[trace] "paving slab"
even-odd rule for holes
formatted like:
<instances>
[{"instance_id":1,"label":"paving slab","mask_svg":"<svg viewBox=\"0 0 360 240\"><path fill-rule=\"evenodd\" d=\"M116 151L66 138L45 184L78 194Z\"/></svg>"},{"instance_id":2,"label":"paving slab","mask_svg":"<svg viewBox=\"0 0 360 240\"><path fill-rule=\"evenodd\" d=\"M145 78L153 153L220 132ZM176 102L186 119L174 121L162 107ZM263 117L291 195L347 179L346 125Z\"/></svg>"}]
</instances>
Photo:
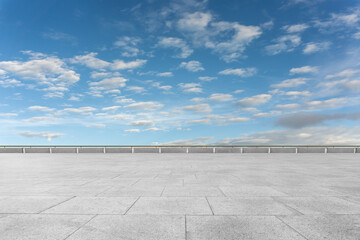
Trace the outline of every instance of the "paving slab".
<instances>
[{"instance_id":1,"label":"paving slab","mask_svg":"<svg viewBox=\"0 0 360 240\"><path fill-rule=\"evenodd\" d=\"M161 186L132 186L128 187L119 187L121 188L114 187L105 192L98 195L98 196L109 197L125 197L132 196L136 197L147 196L160 196L163 191L165 187Z\"/></svg>"},{"instance_id":2,"label":"paving slab","mask_svg":"<svg viewBox=\"0 0 360 240\"><path fill-rule=\"evenodd\" d=\"M286 196L286 194L282 192L278 191L271 187L265 186L246 186L240 185L238 186L221 186L219 187L226 196Z\"/></svg>"},{"instance_id":3,"label":"paving slab","mask_svg":"<svg viewBox=\"0 0 360 240\"><path fill-rule=\"evenodd\" d=\"M287 205L295 209L304 214L360 214L360 205L337 197L327 197L320 196L316 197L278 197L277 199Z\"/></svg>"},{"instance_id":4,"label":"paving slab","mask_svg":"<svg viewBox=\"0 0 360 240\"><path fill-rule=\"evenodd\" d=\"M227 197L208 197L209 203L215 215L260 215L264 216L269 215L289 215L296 214L292 210L285 205L276 201L270 197L237 197L233 198Z\"/></svg>"},{"instance_id":5,"label":"paving slab","mask_svg":"<svg viewBox=\"0 0 360 240\"><path fill-rule=\"evenodd\" d=\"M210 186L197 185L193 184L195 185L179 186L166 186L162 196L177 197L191 197L189 196L196 197L217 196L224 196L220 189L216 187Z\"/></svg>"},{"instance_id":6,"label":"paving slab","mask_svg":"<svg viewBox=\"0 0 360 240\"><path fill-rule=\"evenodd\" d=\"M309 240L360 240L360 215L310 215L305 215L303 216L288 216L280 217L284 222L299 232Z\"/></svg>"},{"instance_id":7,"label":"paving slab","mask_svg":"<svg viewBox=\"0 0 360 240\"><path fill-rule=\"evenodd\" d=\"M251 217L225 216L186 216L187 236L186 240L261 240L306 240L305 238L282 222L278 218L271 216L261 217L257 216Z\"/></svg>"},{"instance_id":8,"label":"paving slab","mask_svg":"<svg viewBox=\"0 0 360 240\"><path fill-rule=\"evenodd\" d=\"M107 198L101 197L75 197L70 200L44 211L44 213L70 214L125 214L126 212L132 205L137 199L136 197L105 197Z\"/></svg>"},{"instance_id":9,"label":"paving slab","mask_svg":"<svg viewBox=\"0 0 360 240\"><path fill-rule=\"evenodd\" d=\"M129 211L128 214L135 214L158 215L212 215L212 212L205 197L141 197L134 205Z\"/></svg>"},{"instance_id":10,"label":"paving slab","mask_svg":"<svg viewBox=\"0 0 360 240\"><path fill-rule=\"evenodd\" d=\"M122 239L131 240L185 240L185 220L183 216L139 216L135 215L117 216L106 216L102 215L96 217L66 240L118 240Z\"/></svg>"},{"instance_id":11,"label":"paving slab","mask_svg":"<svg viewBox=\"0 0 360 240\"><path fill-rule=\"evenodd\" d=\"M315 186L311 185L309 186L295 186L297 187L291 186L272 186L274 189L284 193L289 196L343 196L347 194L341 192L332 190L330 188Z\"/></svg>"},{"instance_id":12,"label":"paving slab","mask_svg":"<svg viewBox=\"0 0 360 240\"><path fill-rule=\"evenodd\" d=\"M90 220L94 216L88 215L77 216L73 215L10 215L0 219L0 232L1 240L60 240L64 239Z\"/></svg>"},{"instance_id":13,"label":"paving slab","mask_svg":"<svg viewBox=\"0 0 360 240\"><path fill-rule=\"evenodd\" d=\"M38 213L58 204L65 201L70 198L62 197L55 197L31 196L33 197L28 196L24 196L20 197L16 196L10 196L12 197L8 197L0 198L0 213Z\"/></svg>"}]
</instances>

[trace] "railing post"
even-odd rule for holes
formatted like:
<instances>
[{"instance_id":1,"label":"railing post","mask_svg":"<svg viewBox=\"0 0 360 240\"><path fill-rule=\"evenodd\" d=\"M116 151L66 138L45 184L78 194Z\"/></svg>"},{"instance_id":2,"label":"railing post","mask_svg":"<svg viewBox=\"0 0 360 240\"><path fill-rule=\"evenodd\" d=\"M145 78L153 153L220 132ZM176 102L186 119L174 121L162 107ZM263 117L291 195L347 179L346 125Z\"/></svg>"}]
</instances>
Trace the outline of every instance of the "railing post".
<instances>
[{"instance_id":1,"label":"railing post","mask_svg":"<svg viewBox=\"0 0 360 240\"><path fill-rule=\"evenodd\" d=\"M298 151L298 147L295 147L295 152L297 155Z\"/></svg>"},{"instance_id":2,"label":"railing post","mask_svg":"<svg viewBox=\"0 0 360 240\"><path fill-rule=\"evenodd\" d=\"M356 153L356 147L354 147L354 153Z\"/></svg>"},{"instance_id":3,"label":"railing post","mask_svg":"<svg viewBox=\"0 0 360 240\"><path fill-rule=\"evenodd\" d=\"M328 149L329 148L325 147L325 153L328 153Z\"/></svg>"},{"instance_id":4,"label":"railing post","mask_svg":"<svg viewBox=\"0 0 360 240\"><path fill-rule=\"evenodd\" d=\"M52 151L52 148L50 146L49 148L49 152L51 155Z\"/></svg>"},{"instance_id":5,"label":"railing post","mask_svg":"<svg viewBox=\"0 0 360 240\"><path fill-rule=\"evenodd\" d=\"M105 155L106 151L106 147L103 147L103 152Z\"/></svg>"},{"instance_id":6,"label":"railing post","mask_svg":"<svg viewBox=\"0 0 360 240\"><path fill-rule=\"evenodd\" d=\"M76 148L76 152L78 155L79 151L79 148L77 146Z\"/></svg>"},{"instance_id":7,"label":"railing post","mask_svg":"<svg viewBox=\"0 0 360 240\"><path fill-rule=\"evenodd\" d=\"M214 146L213 149L213 153L216 153L215 148Z\"/></svg>"},{"instance_id":8,"label":"railing post","mask_svg":"<svg viewBox=\"0 0 360 240\"><path fill-rule=\"evenodd\" d=\"M159 147L159 153L161 153L161 147Z\"/></svg>"},{"instance_id":9,"label":"railing post","mask_svg":"<svg viewBox=\"0 0 360 240\"><path fill-rule=\"evenodd\" d=\"M25 152L25 148L22 148L22 152L24 155Z\"/></svg>"},{"instance_id":10,"label":"railing post","mask_svg":"<svg viewBox=\"0 0 360 240\"><path fill-rule=\"evenodd\" d=\"M241 147L240 149L241 155L243 152L243 147Z\"/></svg>"},{"instance_id":11,"label":"railing post","mask_svg":"<svg viewBox=\"0 0 360 240\"><path fill-rule=\"evenodd\" d=\"M134 153L134 147L131 147L131 153Z\"/></svg>"},{"instance_id":12,"label":"railing post","mask_svg":"<svg viewBox=\"0 0 360 240\"><path fill-rule=\"evenodd\" d=\"M186 147L186 148L186 152L188 155L189 151L188 147Z\"/></svg>"},{"instance_id":13,"label":"railing post","mask_svg":"<svg viewBox=\"0 0 360 240\"><path fill-rule=\"evenodd\" d=\"M272 152L269 150L272 148L269 147L268 149L268 153Z\"/></svg>"}]
</instances>

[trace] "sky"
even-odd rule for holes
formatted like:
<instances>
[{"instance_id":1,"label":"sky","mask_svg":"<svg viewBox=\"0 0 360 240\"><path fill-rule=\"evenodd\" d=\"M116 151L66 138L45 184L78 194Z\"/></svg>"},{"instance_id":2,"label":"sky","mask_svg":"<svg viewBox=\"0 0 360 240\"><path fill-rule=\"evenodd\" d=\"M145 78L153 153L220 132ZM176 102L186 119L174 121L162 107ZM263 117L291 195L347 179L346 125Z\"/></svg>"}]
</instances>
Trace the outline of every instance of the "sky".
<instances>
[{"instance_id":1,"label":"sky","mask_svg":"<svg viewBox=\"0 0 360 240\"><path fill-rule=\"evenodd\" d=\"M230 145L310 144L360 144L360 0L348 0L141 0L0 0L0 145L37 145L41 144L64 145L100 145L207 144Z\"/></svg>"}]
</instances>

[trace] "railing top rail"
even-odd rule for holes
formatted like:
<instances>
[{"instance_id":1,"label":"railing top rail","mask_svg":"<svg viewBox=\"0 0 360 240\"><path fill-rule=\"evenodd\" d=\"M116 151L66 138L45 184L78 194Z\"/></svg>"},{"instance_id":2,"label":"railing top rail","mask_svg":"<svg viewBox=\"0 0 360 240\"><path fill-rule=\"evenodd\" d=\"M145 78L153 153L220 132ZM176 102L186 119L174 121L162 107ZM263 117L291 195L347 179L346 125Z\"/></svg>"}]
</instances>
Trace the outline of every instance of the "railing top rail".
<instances>
[{"instance_id":1,"label":"railing top rail","mask_svg":"<svg viewBox=\"0 0 360 240\"><path fill-rule=\"evenodd\" d=\"M212 148L216 147L217 148L222 147L227 148L244 147L279 147L283 148L298 147L328 147L326 148L337 147L360 147L360 145L0 145L1 148L11 148L15 147L22 148L35 148L39 147L58 148L68 147L68 148L72 147L77 148L87 148L94 147L92 148L101 147L110 147L108 148L117 147L147 147L151 148L162 147L207 147Z\"/></svg>"}]
</instances>

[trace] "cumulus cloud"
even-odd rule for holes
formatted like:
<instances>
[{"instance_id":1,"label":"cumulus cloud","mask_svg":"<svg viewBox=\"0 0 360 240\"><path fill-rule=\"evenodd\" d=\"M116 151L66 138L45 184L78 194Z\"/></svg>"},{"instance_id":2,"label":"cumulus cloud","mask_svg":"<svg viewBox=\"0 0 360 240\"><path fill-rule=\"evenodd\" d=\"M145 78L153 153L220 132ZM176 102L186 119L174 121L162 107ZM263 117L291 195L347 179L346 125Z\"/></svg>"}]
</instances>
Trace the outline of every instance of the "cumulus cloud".
<instances>
[{"instance_id":1,"label":"cumulus cloud","mask_svg":"<svg viewBox=\"0 0 360 240\"><path fill-rule=\"evenodd\" d=\"M163 144L165 145L206 145L208 144L210 140L214 139L214 137L200 137L196 138L188 139L183 139L171 141L166 143Z\"/></svg>"},{"instance_id":2,"label":"cumulus cloud","mask_svg":"<svg viewBox=\"0 0 360 240\"><path fill-rule=\"evenodd\" d=\"M250 97L244 98L238 101L237 104L238 106L243 107L250 107L266 103L267 102L271 99L272 96L268 94L259 94L261 95L257 95Z\"/></svg>"},{"instance_id":3,"label":"cumulus cloud","mask_svg":"<svg viewBox=\"0 0 360 240\"><path fill-rule=\"evenodd\" d=\"M118 70L131 69L138 68L142 66L147 63L147 60L139 59L137 59L133 61L126 62L122 60L114 60L111 66L111 69L114 70Z\"/></svg>"},{"instance_id":4,"label":"cumulus cloud","mask_svg":"<svg viewBox=\"0 0 360 240\"><path fill-rule=\"evenodd\" d=\"M257 73L257 69L255 68L238 68L236 69L226 69L222 71L219 72L219 74L226 75L235 75L243 77L249 77L255 75Z\"/></svg>"},{"instance_id":5,"label":"cumulus cloud","mask_svg":"<svg viewBox=\"0 0 360 240\"><path fill-rule=\"evenodd\" d=\"M318 125L330 120L338 120L343 119L352 120L356 120L360 119L360 112L354 113L344 113L326 114L307 112L296 112L298 113L285 114L279 117L276 122L276 125L289 128L301 128L309 126Z\"/></svg>"},{"instance_id":6,"label":"cumulus cloud","mask_svg":"<svg viewBox=\"0 0 360 240\"><path fill-rule=\"evenodd\" d=\"M211 81L217 79L217 77L203 76L202 76L198 78L199 80L204 81Z\"/></svg>"},{"instance_id":7,"label":"cumulus cloud","mask_svg":"<svg viewBox=\"0 0 360 240\"><path fill-rule=\"evenodd\" d=\"M211 101L219 102L223 102L232 101L234 99L232 95L230 94L214 93L215 94L211 94L211 95L208 99Z\"/></svg>"},{"instance_id":8,"label":"cumulus cloud","mask_svg":"<svg viewBox=\"0 0 360 240\"><path fill-rule=\"evenodd\" d=\"M183 110L192 112L197 113L208 113L212 111L212 110L209 104L199 104L195 105L189 105L182 108Z\"/></svg>"},{"instance_id":9,"label":"cumulus cloud","mask_svg":"<svg viewBox=\"0 0 360 240\"><path fill-rule=\"evenodd\" d=\"M88 106L87 107L71 108L66 108L57 112L57 114L70 113L74 113L84 115L91 115L95 110L96 112L96 108Z\"/></svg>"},{"instance_id":10,"label":"cumulus cloud","mask_svg":"<svg viewBox=\"0 0 360 240\"><path fill-rule=\"evenodd\" d=\"M180 68L184 68L191 72L196 72L205 70L202 66L202 64L198 61L190 61L188 62L182 62L179 66Z\"/></svg>"},{"instance_id":11,"label":"cumulus cloud","mask_svg":"<svg viewBox=\"0 0 360 240\"><path fill-rule=\"evenodd\" d=\"M27 108L30 109L28 110L35 111L50 112L56 110L53 108L51 108L43 106L31 106Z\"/></svg>"},{"instance_id":12,"label":"cumulus cloud","mask_svg":"<svg viewBox=\"0 0 360 240\"><path fill-rule=\"evenodd\" d=\"M247 45L262 34L261 28L257 26L250 26L242 25L236 22L216 21L210 12L201 12L196 12L185 14L177 23L177 28L188 37L192 40L193 44L198 47L204 47L213 50L214 53L219 54L224 61L229 62L233 61L242 56L242 55L245 50Z\"/></svg>"},{"instance_id":13,"label":"cumulus cloud","mask_svg":"<svg viewBox=\"0 0 360 240\"><path fill-rule=\"evenodd\" d=\"M306 84L308 80L311 80L308 78L304 78L303 77L299 78L287 79L281 82L276 84L272 84L271 87L274 88L288 88L295 87Z\"/></svg>"},{"instance_id":14,"label":"cumulus cloud","mask_svg":"<svg viewBox=\"0 0 360 240\"><path fill-rule=\"evenodd\" d=\"M136 93L141 93L146 91L147 90L143 87L135 86L128 86L126 89L130 91L132 91Z\"/></svg>"},{"instance_id":15,"label":"cumulus cloud","mask_svg":"<svg viewBox=\"0 0 360 240\"><path fill-rule=\"evenodd\" d=\"M105 111L113 111L118 109L119 108L121 107L119 106L111 106L109 107L105 107L100 110Z\"/></svg>"},{"instance_id":16,"label":"cumulus cloud","mask_svg":"<svg viewBox=\"0 0 360 240\"><path fill-rule=\"evenodd\" d=\"M119 48L123 51L121 51L121 55L125 57L136 57L140 52L140 51L137 46L141 41L141 39L136 37L123 36L123 37L118 38L118 39L115 43L114 41L114 46Z\"/></svg>"},{"instance_id":17,"label":"cumulus cloud","mask_svg":"<svg viewBox=\"0 0 360 240\"><path fill-rule=\"evenodd\" d=\"M99 54L92 52L85 55L82 55L76 56L71 59L70 60L71 63L76 63L87 66L87 67L100 70L110 66L111 64L111 63L100 59L95 57Z\"/></svg>"},{"instance_id":18,"label":"cumulus cloud","mask_svg":"<svg viewBox=\"0 0 360 240\"><path fill-rule=\"evenodd\" d=\"M163 77L172 77L173 75L173 73L171 72L160 72L162 73L157 73L156 76Z\"/></svg>"},{"instance_id":19,"label":"cumulus cloud","mask_svg":"<svg viewBox=\"0 0 360 240\"><path fill-rule=\"evenodd\" d=\"M0 61L0 71L4 72L6 75L10 75L21 78L21 79L34 81L37 85L42 86L46 86L42 90L55 94L62 96L64 91L68 91L68 87L79 81L80 75L74 71L69 68L64 61L55 56L48 56L44 54L38 53L34 53L30 51L26 51L22 53L32 56L30 60L26 61Z\"/></svg>"},{"instance_id":20,"label":"cumulus cloud","mask_svg":"<svg viewBox=\"0 0 360 240\"><path fill-rule=\"evenodd\" d=\"M0 117L15 117L19 115L16 113L0 113Z\"/></svg>"},{"instance_id":21,"label":"cumulus cloud","mask_svg":"<svg viewBox=\"0 0 360 240\"><path fill-rule=\"evenodd\" d=\"M123 131L126 131L124 132L132 133L136 133L140 132L140 129L128 129Z\"/></svg>"},{"instance_id":22,"label":"cumulus cloud","mask_svg":"<svg viewBox=\"0 0 360 240\"><path fill-rule=\"evenodd\" d=\"M146 120L139 120L137 121L131 122L130 125L135 126L139 126L137 127L142 126L140 127L147 126L152 126L156 123L154 121Z\"/></svg>"},{"instance_id":23,"label":"cumulus cloud","mask_svg":"<svg viewBox=\"0 0 360 240\"><path fill-rule=\"evenodd\" d=\"M181 52L173 57L180 58L186 58L190 56L193 52L193 50L189 47L185 41L179 38L171 37L162 37L158 43L158 46L164 48L175 48L181 50L179 51Z\"/></svg>"},{"instance_id":24,"label":"cumulus cloud","mask_svg":"<svg viewBox=\"0 0 360 240\"><path fill-rule=\"evenodd\" d=\"M285 35L273 41L276 43L266 46L265 49L269 55L276 55L282 52L290 52L292 51L301 44L301 37L297 35Z\"/></svg>"},{"instance_id":25,"label":"cumulus cloud","mask_svg":"<svg viewBox=\"0 0 360 240\"><path fill-rule=\"evenodd\" d=\"M340 145L342 144L347 145L358 144L360 140L360 128L358 127L349 128L339 127L305 127L307 128L294 129L274 130L249 134L236 138L227 138L219 140L212 144L226 145L230 145L263 144L270 145L268 144L277 145L305 145Z\"/></svg>"},{"instance_id":26,"label":"cumulus cloud","mask_svg":"<svg viewBox=\"0 0 360 240\"><path fill-rule=\"evenodd\" d=\"M349 100L346 98L330 98L332 99L322 100L317 100L311 101L306 103L306 107L309 109L316 109L333 108L338 108L344 106L344 104L348 103Z\"/></svg>"},{"instance_id":27,"label":"cumulus cloud","mask_svg":"<svg viewBox=\"0 0 360 240\"><path fill-rule=\"evenodd\" d=\"M303 53L306 54L311 54L317 52L328 50L331 44L330 42L311 42L306 44L304 50L303 48Z\"/></svg>"},{"instance_id":28,"label":"cumulus cloud","mask_svg":"<svg viewBox=\"0 0 360 240\"><path fill-rule=\"evenodd\" d=\"M182 92L189 93L201 93L202 91L201 84L197 83L181 83L177 85L184 91Z\"/></svg>"},{"instance_id":29,"label":"cumulus cloud","mask_svg":"<svg viewBox=\"0 0 360 240\"><path fill-rule=\"evenodd\" d=\"M21 82L15 79L3 79L5 80L0 80L0 86L5 87L3 88L13 87L17 87L25 85Z\"/></svg>"},{"instance_id":30,"label":"cumulus cloud","mask_svg":"<svg viewBox=\"0 0 360 240\"><path fill-rule=\"evenodd\" d=\"M360 72L360 70L351 69L347 69L345 70L344 70L338 73L330 75L328 75L325 77L326 79L339 78L349 78L356 74Z\"/></svg>"},{"instance_id":31,"label":"cumulus cloud","mask_svg":"<svg viewBox=\"0 0 360 240\"><path fill-rule=\"evenodd\" d=\"M276 105L276 109L277 108L281 110L290 110L297 109L301 107L301 105L297 103L293 103L291 104L286 104Z\"/></svg>"},{"instance_id":32,"label":"cumulus cloud","mask_svg":"<svg viewBox=\"0 0 360 240\"><path fill-rule=\"evenodd\" d=\"M305 74L314 73L318 72L318 67L310 66L302 66L304 67L295 68L291 68L290 71L290 75L299 74Z\"/></svg>"},{"instance_id":33,"label":"cumulus cloud","mask_svg":"<svg viewBox=\"0 0 360 240\"><path fill-rule=\"evenodd\" d=\"M25 137L36 137L45 138L49 141L50 141L54 138L60 137L64 135L65 134L60 133L56 133L42 132L22 131L24 132L20 132L16 133L18 134Z\"/></svg>"},{"instance_id":34,"label":"cumulus cloud","mask_svg":"<svg viewBox=\"0 0 360 240\"><path fill-rule=\"evenodd\" d=\"M309 25L305 24L296 24L294 25L287 25L282 27L282 29L286 31L286 32L291 34L293 33L297 33L302 32L309 28Z\"/></svg>"},{"instance_id":35,"label":"cumulus cloud","mask_svg":"<svg viewBox=\"0 0 360 240\"><path fill-rule=\"evenodd\" d=\"M163 107L164 105L160 103L151 101L147 101L149 102L138 102L127 105L125 107L135 110L153 111L155 111Z\"/></svg>"},{"instance_id":36,"label":"cumulus cloud","mask_svg":"<svg viewBox=\"0 0 360 240\"><path fill-rule=\"evenodd\" d=\"M94 82L90 82L89 84L90 86L89 91L90 89L90 94L96 96L101 96L102 92L110 91L112 90L116 90L119 88L125 87L126 83L129 80L122 77L113 77L111 78L106 78L100 81Z\"/></svg>"}]
</instances>

